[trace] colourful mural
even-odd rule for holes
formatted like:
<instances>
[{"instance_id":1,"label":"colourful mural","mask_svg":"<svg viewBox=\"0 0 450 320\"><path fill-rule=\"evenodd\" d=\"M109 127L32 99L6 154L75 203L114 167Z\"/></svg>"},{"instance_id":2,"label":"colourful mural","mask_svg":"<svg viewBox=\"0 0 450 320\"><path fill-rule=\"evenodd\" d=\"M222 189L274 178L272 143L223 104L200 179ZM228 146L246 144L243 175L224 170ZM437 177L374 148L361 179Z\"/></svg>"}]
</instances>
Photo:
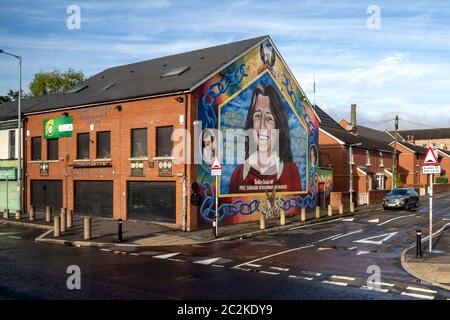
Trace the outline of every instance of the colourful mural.
<instances>
[{"instance_id":1,"label":"colourful mural","mask_svg":"<svg viewBox=\"0 0 450 320\"><path fill-rule=\"evenodd\" d=\"M200 207L200 213L203 219L212 222L215 216L214 195L215 179L211 179L209 165L213 157L218 156L223 164L222 175L219 180L219 206L218 213L219 221L234 223L258 219L260 214L282 210L288 215L296 214L303 208L311 208L316 205L318 181L317 171L318 149L318 132L319 122L293 77L268 39L207 81L197 90L198 104L198 119L202 124L202 164L197 165L197 180L200 184L203 202ZM276 198L275 202L276 210L267 210L267 192L275 192Z\"/></svg>"}]
</instances>

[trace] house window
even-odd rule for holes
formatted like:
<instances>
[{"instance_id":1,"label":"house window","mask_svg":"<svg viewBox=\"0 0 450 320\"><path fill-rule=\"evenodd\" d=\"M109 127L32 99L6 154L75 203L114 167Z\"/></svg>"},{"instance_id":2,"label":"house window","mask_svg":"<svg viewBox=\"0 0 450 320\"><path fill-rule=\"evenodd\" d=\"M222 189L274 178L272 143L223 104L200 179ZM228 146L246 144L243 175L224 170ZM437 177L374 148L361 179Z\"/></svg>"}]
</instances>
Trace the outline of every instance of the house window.
<instances>
[{"instance_id":1,"label":"house window","mask_svg":"<svg viewBox=\"0 0 450 320\"><path fill-rule=\"evenodd\" d=\"M366 150L366 166L370 166L371 165L370 158L370 154L369 150Z\"/></svg>"},{"instance_id":2,"label":"house window","mask_svg":"<svg viewBox=\"0 0 450 320\"><path fill-rule=\"evenodd\" d=\"M173 126L167 126L165 127L158 127L157 130L157 156L159 157L170 156L172 151L172 144L171 137L173 129Z\"/></svg>"},{"instance_id":3,"label":"house window","mask_svg":"<svg viewBox=\"0 0 450 320\"><path fill-rule=\"evenodd\" d=\"M41 137L32 137L32 160L36 161L42 159L41 152Z\"/></svg>"},{"instance_id":4,"label":"house window","mask_svg":"<svg viewBox=\"0 0 450 320\"><path fill-rule=\"evenodd\" d=\"M131 132L131 157L135 158L140 157L147 157L147 128L144 128L140 129L132 129Z\"/></svg>"},{"instance_id":5,"label":"house window","mask_svg":"<svg viewBox=\"0 0 450 320\"><path fill-rule=\"evenodd\" d=\"M89 149L90 145L89 144L90 140L89 137L89 133L80 133L78 134L77 135L77 159L88 159L90 158Z\"/></svg>"},{"instance_id":6,"label":"house window","mask_svg":"<svg viewBox=\"0 0 450 320\"><path fill-rule=\"evenodd\" d=\"M99 159L111 158L110 148L111 144L110 137L110 131L106 131L104 132L98 132L97 135L97 144L96 157Z\"/></svg>"},{"instance_id":7,"label":"house window","mask_svg":"<svg viewBox=\"0 0 450 320\"><path fill-rule=\"evenodd\" d=\"M47 142L47 160L58 160L58 139L48 139Z\"/></svg>"},{"instance_id":8,"label":"house window","mask_svg":"<svg viewBox=\"0 0 450 320\"><path fill-rule=\"evenodd\" d=\"M15 159L15 156L16 134L15 130L11 130L10 132L9 130L9 159Z\"/></svg>"},{"instance_id":9,"label":"house window","mask_svg":"<svg viewBox=\"0 0 450 320\"><path fill-rule=\"evenodd\" d=\"M377 181L377 190L384 190L385 188L385 176L382 174L378 174L376 175Z\"/></svg>"},{"instance_id":10,"label":"house window","mask_svg":"<svg viewBox=\"0 0 450 320\"><path fill-rule=\"evenodd\" d=\"M383 153L381 152L379 153L380 165L382 167L384 167L384 162Z\"/></svg>"}]
</instances>

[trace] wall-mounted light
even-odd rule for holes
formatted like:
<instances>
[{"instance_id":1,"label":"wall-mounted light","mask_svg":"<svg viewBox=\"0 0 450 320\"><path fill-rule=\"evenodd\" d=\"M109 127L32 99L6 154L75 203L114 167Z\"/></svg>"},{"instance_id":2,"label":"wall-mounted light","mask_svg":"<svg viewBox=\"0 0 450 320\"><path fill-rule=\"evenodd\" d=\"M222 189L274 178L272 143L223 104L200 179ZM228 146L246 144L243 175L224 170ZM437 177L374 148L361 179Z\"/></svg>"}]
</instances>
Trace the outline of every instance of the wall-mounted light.
<instances>
[{"instance_id":1,"label":"wall-mounted light","mask_svg":"<svg viewBox=\"0 0 450 320\"><path fill-rule=\"evenodd\" d=\"M184 98L179 96L180 97L176 97L175 100L180 103L184 102Z\"/></svg>"},{"instance_id":2,"label":"wall-mounted light","mask_svg":"<svg viewBox=\"0 0 450 320\"><path fill-rule=\"evenodd\" d=\"M70 116L69 115L69 113L67 112L63 112L62 115L66 117Z\"/></svg>"},{"instance_id":3,"label":"wall-mounted light","mask_svg":"<svg viewBox=\"0 0 450 320\"><path fill-rule=\"evenodd\" d=\"M122 109L122 106L120 105L116 105L115 109L119 111L119 113Z\"/></svg>"}]
</instances>

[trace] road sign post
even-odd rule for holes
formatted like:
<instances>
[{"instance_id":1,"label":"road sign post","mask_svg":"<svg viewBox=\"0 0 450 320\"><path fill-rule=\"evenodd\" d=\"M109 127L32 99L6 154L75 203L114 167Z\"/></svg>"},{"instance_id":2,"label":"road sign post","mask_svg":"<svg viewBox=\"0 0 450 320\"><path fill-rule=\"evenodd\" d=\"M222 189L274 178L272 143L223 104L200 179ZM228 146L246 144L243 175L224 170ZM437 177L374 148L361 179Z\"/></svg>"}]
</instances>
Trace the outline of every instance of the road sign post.
<instances>
[{"instance_id":1,"label":"road sign post","mask_svg":"<svg viewBox=\"0 0 450 320\"><path fill-rule=\"evenodd\" d=\"M218 217L219 219L218 210L219 209L218 202L218 188L219 180L218 178L221 174L222 166L218 158L214 158L210 165L211 173L212 176L215 176L215 220L213 226L214 227L215 227L214 237L216 238L218 235Z\"/></svg>"},{"instance_id":2,"label":"road sign post","mask_svg":"<svg viewBox=\"0 0 450 320\"><path fill-rule=\"evenodd\" d=\"M433 196L433 174L441 174L441 168L434 152L433 148L429 147L428 151L424 159L423 164L423 173L429 175L429 191L428 189L429 195L429 252L432 253L432 246L433 224L432 225L433 218L432 210Z\"/></svg>"}]
</instances>

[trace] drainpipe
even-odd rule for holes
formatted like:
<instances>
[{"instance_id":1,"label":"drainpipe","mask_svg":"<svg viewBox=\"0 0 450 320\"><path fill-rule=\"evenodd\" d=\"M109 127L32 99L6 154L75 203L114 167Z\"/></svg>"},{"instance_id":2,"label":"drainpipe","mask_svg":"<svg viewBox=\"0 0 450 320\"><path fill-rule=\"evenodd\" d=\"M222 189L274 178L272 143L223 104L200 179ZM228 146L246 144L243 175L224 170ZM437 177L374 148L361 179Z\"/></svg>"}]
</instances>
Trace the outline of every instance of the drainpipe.
<instances>
[{"instance_id":1,"label":"drainpipe","mask_svg":"<svg viewBox=\"0 0 450 320\"><path fill-rule=\"evenodd\" d=\"M187 231L187 208L188 204L187 199L187 151L188 145L187 140L188 118L188 96L186 93L184 96L185 107L184 114L185 119L184 120L184 130L185 128L184 137L184 149L183 153L184 161L183 184L183 216L182 227L183 231Z\"/></svg>"}]
</instances>

